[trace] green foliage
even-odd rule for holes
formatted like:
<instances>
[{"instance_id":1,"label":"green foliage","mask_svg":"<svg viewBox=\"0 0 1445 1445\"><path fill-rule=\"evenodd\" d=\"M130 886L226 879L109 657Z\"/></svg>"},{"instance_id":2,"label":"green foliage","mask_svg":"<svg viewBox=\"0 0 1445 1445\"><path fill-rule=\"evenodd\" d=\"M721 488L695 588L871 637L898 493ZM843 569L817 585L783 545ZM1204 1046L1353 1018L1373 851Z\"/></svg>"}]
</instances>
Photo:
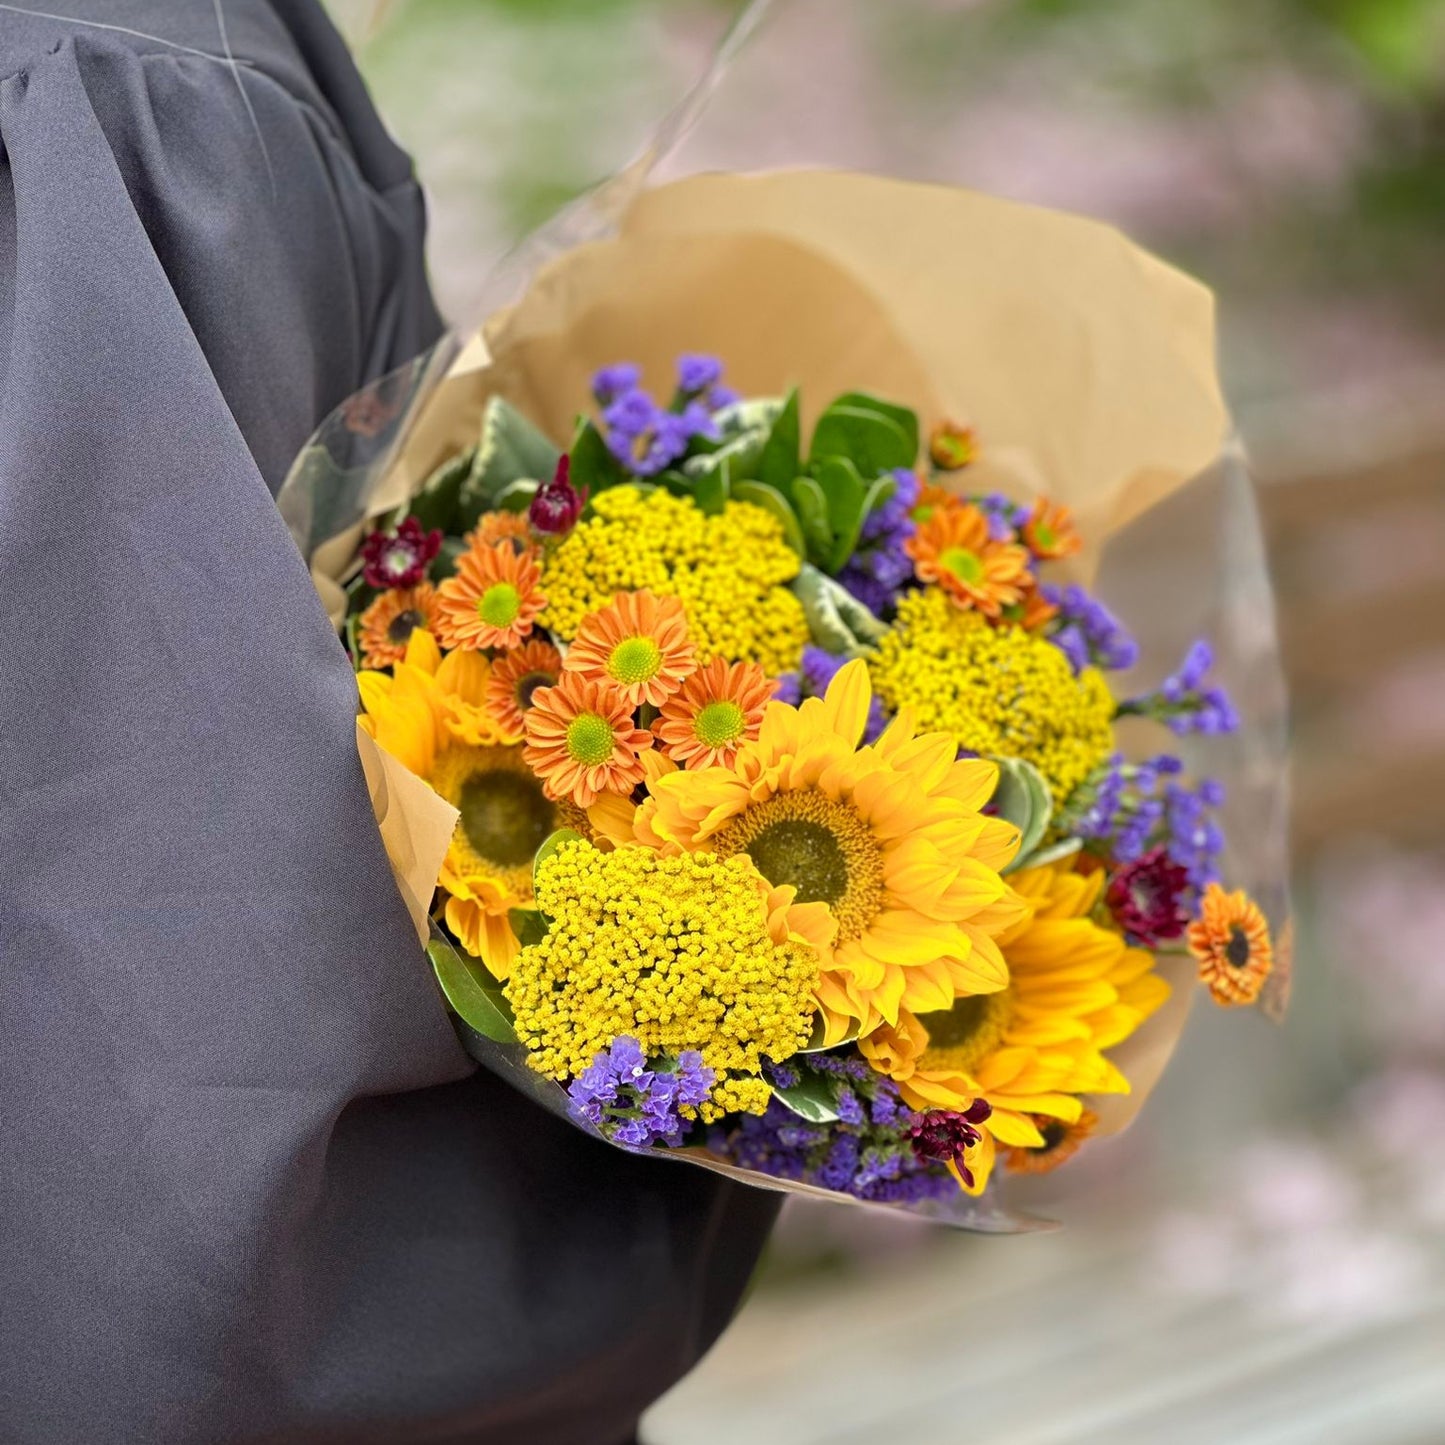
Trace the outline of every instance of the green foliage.
<instances>
[{"instance_id":1,"label":"green foliage","mask_svg":"<svg viewBox=\"0 0 1445 1445\"><path fill-rule=\"evenodd\" d=\"M828 1123L839 1119L836 1088L832 1079L824 1074L805 1073L800 1076L798 1083L789 1089L775 1088L774 1097L800 1118L815 1124Z\"/></svg>"},{"instance_id":2,"label":"green foliage","mask_svg":"<svg viewBox=\"0 0 1445 1445\"><path fill-rule=\"evenodd\" d=\"M1046 835L1053 811L1049 788L1035 767L1022 759L999 757L993 759L999 767L999 779L992 801L1000 816L1020 828L1021 840L1015 859L1004 871L1011 872L1028 864L1030 855L1038 848Z\"/></svg>"},{"instance_id":3,"label":"green foliage","mask_svg":"<svg viewBox=\"0 0 1445 1445\"><path fill-rule=\"evenodd\" d=\"M427 945L427 954L443 993L454 1012L475 1032L495 1042L513 1043L517 1041L511 1011L502 993L500 984L488 974L480 962L472 959L445 939L435 938Z\"/></svg>"}]
</instances>

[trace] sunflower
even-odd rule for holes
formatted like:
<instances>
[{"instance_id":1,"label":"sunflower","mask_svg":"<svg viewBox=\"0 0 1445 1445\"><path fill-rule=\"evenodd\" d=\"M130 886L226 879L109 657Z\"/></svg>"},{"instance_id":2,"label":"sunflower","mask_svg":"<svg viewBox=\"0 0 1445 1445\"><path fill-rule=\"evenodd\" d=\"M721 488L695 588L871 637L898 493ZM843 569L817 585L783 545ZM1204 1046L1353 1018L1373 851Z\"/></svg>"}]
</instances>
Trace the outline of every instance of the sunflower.
<instances>
[{"instance_id":1,"label":"sunflower","mask_svg":"<svg viewBox=\"0 0 1445 1445\"><path fill-rule=\"evenodd\" d=\"M358 678L365 714L361 723L377 742L458 809L459 815L438 881L446 898L446 924L469 953L484 960L497 977L506 977L518 947L507 918L509 909L532 904L531 864L541 842L558 827L572 827L590 836L589 825L580 810L550 800L522 758L522 748L490 720L475 700L486 682L487 663L475 653L454 652L443 657L430 633L417 629L392 676L364 671Z\"/></svg>"},{"instance_id":2,"label":"sunflower","mask_svg":"<svg viewBox=\"0 0 1445 1445\"><path fill-rule=\"evenodd\" d=\"M936 508L919 526L916 534L905 543L905 550L914 560L916 574L921 582L939 584L958 607L977 610L989 618L997 618L1003 609L1021 602L1030 581L1027 550L1015 544L992 540L984 511L973 505Z\"/></svg>"},{"instance_id":3,"label":"sunflower","mask_svg":"<svg viewBox=\"0 0 1445 1445\"><path fill-rule=\"evenodd\" d=\"M610 685L564 671L556 686L537 690L525 719L525 760L541 781L549 798L570 800L580 808L589 808L604 793L629 793L646 775L639 757L653 745L652 733L635 726L632 706Z\"/></svg>"},{"instance_id":4,"label":"sunflower","mask_svg":"<svg viewBox=\"0 0 1445 1445\"><path fill-rule=\"evenodd\" d=\"M364 666L369 669L383 669L403 659L410 635L417 629L433 630L436 622L436 593L432 585L424 581L411 588L385 590L359 615L358 636Z\"/></svg>"},{"instance_id":5,"label":"sunflower","mask_svg":"<svg viewBox=\"0 0 1445 1445\"><path fill-rule=\"evenodd\" d=\"M1023 538L1033 556L1039 559L1056 559L1074 555L1082 549L1083 541L1073 523L1071 510L1067 507L1039 498L1022 528Z\"/></svg>"},{"instance_id":6,"label":"sunflower","mask_svg":"<svg viewBox=\"0 0 1445 1445\"><path fill-rule=\"evenodd\" d=\"M740 746L757 738L766 705L775 685L760 665L750 662L729 663L718 657L691 676L663 706L655 730L667 754L679 764L695 769L730 764Z\"/></svg>"},{"instance_id":7,"label":"sunflower","mask_svg":"<svg viewBox=\"0 0 1445 1445\"><path fill-rule=\"evenodd\" d=\"M645 704L657 707L664 703L694 670L695 648L688 635L686 616L681 602L675 597L658 597L648 590L618 593L611 603L584 617L566 657L564 670L591 680L608 681L633 708Z\"/></svg>"},{"instance_id":8,"label":"sunflower","mask_svg":"<svg viewBox=\"0 0 1445 1445\"><path fill-rule=\"evenodd\" d=\"M766 706L758 739L741 746L730 765L674 772L649 781L651 796L639 806L634 825L639 839L724 856L746 853L770 884L796 886L799 903L826 902L838 926L837 940L826 952L817 991L829 1043L843 1039L855 1024L867 1028L899 1021L900 1010L946 1007L959 993L984 994L1003 989L1008 977L994 937L1024 914L1024 906L998 874L1016 852L1020 835L1013 825L981 813L998 781L996 765L976 759L956 761L957 742L947 733L916 737L907 715L897 718L875 745L859 748L871 701L866 667L856 660L841 668L822 698L807 699L798 709L775 700Z\"/></svg>"},{"instance_id":9,"label":"sunflower","mask_svg":"<svg viewBox=\"0 0 1445 1445\"><path fill-rule=\"evenodd\" d=\"M438 588L438 637L444 647L455 649L509 648L525 639L547 600L538 589L540 574L532 553L517 553L508 540L495 543L475 542L459 560L456 574L443 581Z\"/></svg>"},{"instance_id":10,"label":"sunflower","mask_svg":"<svg viewBox=\"0 0 1445 1445\"><path fill-rule=\"evenodd\" d=\"M1008 988L988 995L961 997L946 1011L920 1018L905 1010L896 1022L861 1037L859 1047L875 1068L897 1081L904 1100L917 1109L960 1110L980 1096L992 1107L983 1131L1005 1147L1043 1148L1045 1141L1036 1116L1073 1126L1083 1115L1082 1094L1129 1092L1129 1082L1103 1052L1127 1038L1168 997L1168 984L1155 972L1153 956L1091 920L1106 878L1101 870L1085 876L1059 865L1020 871L1010 880L1032 907L1030 915L999 938L1008 971ZM976 1170L978 1191L987 1182L990 1151Z\"/></svg>"},{"instance_id":11,"label":"sunflower","mask_svg":"<svg viewBox=\"0 0 1445 1445\"><path fill-rule=\"evenodd\" d=\"M1274 965L1274 955L1268 924L1260 908L1243 891L1227 892L1216 883L1209 883L1201 900L1199 918L1188 927L1187 938L1189 949L1199 963L1199 978L1206 984L1215 1002L1223 1007L1254 1003Z\"/></svg>"},{"instance_id":12,"label":"sunflower","mask_svg":"<svg viewBox=\"0 0 1445 1445\"><path fill-rule=\"evenodd\" d=\"M1098 1125L1098 1116L1091 1110L1085 1108L1073 1124L1043 1116L1036 1117L1034 1121L1043 1139L1041 1146L1011 1146L1005 1153L1005 1165L1012 1172L1039 1174L1050 1172L1075 1155L1083 1143L1092 1136Z\"/></svg>"},{"instance_id":13,"label":"sunflower","mask_svg":"<svg viewBox=\"0 0 1445 1445\"><path fill-rule=\"evenodd\" d=\"M524 732L525 713L532 707L533 697L539 689L555 685L561 674L562 660L559 651L549 643L533 640L498 657L493 664L485 697L485 709L500 727L519 736Z\"/></svg>"}]
</instances>

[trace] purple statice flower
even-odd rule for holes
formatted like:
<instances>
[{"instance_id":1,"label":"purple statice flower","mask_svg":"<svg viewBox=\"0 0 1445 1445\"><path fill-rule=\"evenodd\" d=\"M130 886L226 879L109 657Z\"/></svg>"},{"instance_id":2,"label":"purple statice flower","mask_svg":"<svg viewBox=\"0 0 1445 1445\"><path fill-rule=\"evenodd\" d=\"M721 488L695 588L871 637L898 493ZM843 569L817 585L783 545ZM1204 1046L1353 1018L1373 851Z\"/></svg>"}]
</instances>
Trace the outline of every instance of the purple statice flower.
<instances>
[{"instance_id":1,"label":"purple statice flower","mask_svg":"<svg viewBox=\"0 0 1445 1445\"><path fill-rule=\"evenodd\" d=\"M609 1049L598 1053L591 1064L567 1088L574 1114L598 1128L607 1138L628 1148L641 1149L657 1144L680 1145L697 1107L708 1097L716 1072L704 1065L698 1051L682 1051L672 1068L662 1068L659 1061L648 1061L637 1039L624 1035L615 1039Z\"/></svg>"},{"instance_id":2,"label":"purple statice flower","mask_svg":"<svg viewBox=\"0 0 1445 1445\"><path fill-rule=\"evenodd\" d=\"M724 366L718 358L705 354L684 353L677 358L676 369L678 391L687 397L695 397L720 384Z\"/></svg>"},{"instance_id":3,"label":"purple statice flower","mask_svg":"<svg viewBox=\"0 0 1445 1445\"><path fill-rule=\"evenodd\" d=\"M920 481L910 469L901 468L894 471L895 489L891 497L867 516L861 526L858 547L838 574L838 581L869 610L881 617L895 606L899 592L913 579L913 562L904 549L906 544L916 531L916 522L912 514L920 492Z\"/></svg>"},{"instance_id":4,"label":"purple statice flower","mask_svg":"<svg viewBox=\"0 0 1445 1445\"><path fill-rule=\"evenodd\" d=\"M1199 734L1216 735L1237 731L1240 719L1225 689L1207 682L1214 660L1212 648L1206 640L1200 638L1189 647L1180 666L1153 691L1121 703L1120 714L1147 716L1165 725L1177 735Z\"/></svg>"},{"instance_id":5,"label":"purple statice flower","mask_svg":"<svg viewBox=\"0 0 1445 1445\"><path fill-rule=\"evenodd\" d=\"M974 503L983 514L988 525L990 539L996 541L1013 541L1017 533L1030 518L1032 509L1029 505L1016 503L1002 492L991 492L972 499Z\"/></svg>"},{"instance_id":6,"label":"purple statice flower","mask_svg":"<svg viewBox=\"0 0 1445 1445\"><path fill-rule=\"evenodd\" d=\"M1054 629L1049 635L1050 640L1065 652L1076 674L1092 664L1106 670L1127 670L1138 661L1138 646L1127 630L1103 603L1092 597L1078 584L1062 587L1046 583L1039 588L1045 600L1060 610Z\"/></svg>"},{"instance_id":7,"label":"purple statice flower","mask_svg":"<svg viewBox=\"0 0 1445 1445\"><path fill-rule=\"evenodd\" d=\"M636 384L617 390L607 390L602 416L608 451L633 475L652 476L672 465L685 454L693 438L701 436L716 440L720 431L709 409L698 399L683 399L678 410L668 410L659 406L652 396ZM616 367L607 369L609 373L618 373L624 378L632 374Z\"/></svg>"},{"instance_id":8,"label":"purple statice flower","mask_svg":"<svg viewBox=\"0 0 1445 1445\"><path fill-rule=\"evenodd\" d=\"M805 698L822 696L836 674L848 660L809 643L804 647L800 669L782 674L776 682L774 697L796 707ZM864 733L864 742L869 743L877 740L887 726L888 718L880 700L875 694L871 700Z\"/></svg>"},{"instance_id":9,"label":"purple statice flower","mask_svg":"<svg viewBox=\"0 0 1445 1445\"><path fill-rule=\"evenodd\" d=\"M737 404L741 398L739 393L729 386L719 384L714 386L709 389L705 398L705 403L710 411L716 412Z\"/></svg>"},{"instance_id":10,"label":"purple statice flower","mask_svg":"<svg viewBox=\"0 0 1445 1445\"><path fill-rule=\"evenodd\" d=\"M639 385L641 374L640 366L629 362L620 362L601 368L593 376L591 386L592 392L599 406L608 407L620 396L635 389Z\"/></svg>"}]
</instances>

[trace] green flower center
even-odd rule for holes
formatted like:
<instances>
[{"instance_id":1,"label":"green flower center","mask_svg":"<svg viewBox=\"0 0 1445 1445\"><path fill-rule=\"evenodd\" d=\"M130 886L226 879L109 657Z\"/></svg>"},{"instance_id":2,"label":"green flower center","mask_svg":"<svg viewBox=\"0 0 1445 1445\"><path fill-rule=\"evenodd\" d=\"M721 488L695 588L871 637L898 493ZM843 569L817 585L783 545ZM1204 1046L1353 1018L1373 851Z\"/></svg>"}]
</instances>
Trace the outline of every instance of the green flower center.
<instances>
[{"instance_id":1,"label":"green flower center","mask_svg":"<svg viewBox=\"0 0 1445 1445\"><path fill-rule=\"evenodd\" d=\"M408 641L413 631L423 623L424 619L421 613L414 609L407 609L397 614L390 623L387 630L387 636L391 642L398 644Z\"/></svg>"},{"instance_id":2,"label":"green flower center","mask_svg":"<svg viewBox=\"0 0 1445 1445\"><path fill-rule=\"evenodd\" d=\"M1013 1010L1010 989L992 994L967 996L957 999L949 1010L926 1013L921 1020L930 1040L924 1055L924 1066L970 1072L999 1046L1007 1029Z\"/></svg>"},{"instance_id":3,"label":"green flower center","mask_svg":"<svg viewBox=\"0 0 1445 1445\"><path fill-rule=\"evenodd\" d=\"M596 766L604 763L611 757L614 746L614 732L611 723L600 715L588 712L580 714L568 725L566 736L567 751L574 760L588 766Z\"/></svg>"},{"instance_id":4,"label":"green flower center","mask_svg":"<svg viewBox=\"0 0 1445 1445\"><path fill-rule=\"evenodd\" d=\"M1053 549L1057 542L1057 535L1052 527L1042 521L1035 521L1033 529L1037 545L1045 549Z\"/></svg>"},{"instance_id":5,"label":"green flower center","mask_svg":"<svg viewBox=\"0 0 1445 1445\"><path fill-rule=\"evenodd\" d=\"M725 699L709 703L699 711L694 720L693 727L694 736L708 747L714 748L723 746L737 740L743 734L745 721L742 709L735 701Z\"/></svg>"},{"instance_id":6,"label":"green flower center","mask_svg":"<svg viewBox=\"0 0 1445 1445\"><path fill-rule=\"evenodd\" d=\"M507 582L499 582L489 587L477 601L477 614L482 621L493 627L500 628L508 627L516 620L521 608L521 598L516 586Z\"/></svg>"},{"instance_id":7,"label":"green flower center","mask_svg":"<svg viewBox=\"0 0 1445 1445\"><path fill-rule=\"evenodd\" d=\"M713 838L713 848L722 857L745 851L766 880L775 886L791 885L797 889L796 903L825 902L838 922L838 944L856 939L867 929L883 905L883 857L867 825L850 806L811 790L780 794L748 808Z\"/></svg>"},{"instance_id":8,"label":"green flower center","mask_svg":"<svg viewBox=\"0 0 1445 1445\"><path fill-rule=\"evenodd\" d=\"M662 653L655 640L646 636L635 636L626 639L613 649L607 661L607 671L614 680L624 684L635 684L648 681L657 676L662 662Z\"/></svg>"},{"instance_id":9,"label":"green flower center","mask_svg":"<svg viewBox=\"0 0 1445 1445\"><path fill-rule=\"evenodd\" d=\"M953 547L944 551L940 557L940 565L946 570L965 583L977 585L984 579L983 563L977 554L967 548Z\"/></svg>"},{"instance_id":10,"label":"green flower center","mask_svg":"<svg viewBox=\"0 0 1445 1445\"><path fill-rule=\"evenodd\" d=\"M458 802L461 826L471 847L485 860L502 869L529 865L544 839L556 828L556 808L545 797L540 780L528 774L508 768L486 770L472 774L461 786Z\"/></svg>"},{"instance_id":11,"label":"green flower center","mask_svg":"<svg viewBox=\"0 0 1445 1445\"><path fill-rule=\"evenodd\" d=\"M1227 962L1235 969L1245 969L1250 962L1252 950L1248 936L1242 928L1236 925L1231 928L1230 937L1224 951Z\"/></svg>"}]
</instances>

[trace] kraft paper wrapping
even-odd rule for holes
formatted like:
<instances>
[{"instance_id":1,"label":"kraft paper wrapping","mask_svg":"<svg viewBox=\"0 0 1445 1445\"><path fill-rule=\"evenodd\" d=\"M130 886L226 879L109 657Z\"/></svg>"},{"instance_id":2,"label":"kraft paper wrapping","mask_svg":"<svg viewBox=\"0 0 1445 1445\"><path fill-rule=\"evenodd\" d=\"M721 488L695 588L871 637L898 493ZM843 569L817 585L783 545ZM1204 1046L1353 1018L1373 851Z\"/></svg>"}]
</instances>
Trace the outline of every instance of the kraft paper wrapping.
<instances>
[{"instance_id":1,"label":"kraft paper wrapping","mask_svg":"<svg viewBox=\"0 0 1445 1445\"><path fill-rule=\"evenodd\" d=\"M519 302L491 318L467 341L415 416L364 510L376 517L411 497L439 464L476 440L488 399L502 395L565 447L596 368L625 358L642 364L645 381L665 393L677 353L702 350L724 358L729 383L745 395L772 395L801 386L807 425L835 394L861 388L914 407L926 427L947 417L977 428L983 453L964 476L970 491L998 489L1025 500L1043 493L1072 507L1087 544L1073 571L1091 578L1106 540L1210 467L1225 446L1230 424L1217 382L1212 293L1101 223L962 190L843 172L794 171L761 175L700 175L642 192L624 211L612 236L576 246L540 267ZM393 867L423 937L425 906L455 815L419 781L374 755L367 768ZM1135 1085L1130 1096L1093 1101L1105 1132L1118 1132L1135 1117L1177 1043L1192 999L1192 965L1161 959L1175 989L1169 1003L1111 1055ZM310 561L324 600L335 609L360 529L354 528L315 551Z\"/></svg>"}]
</instances>

